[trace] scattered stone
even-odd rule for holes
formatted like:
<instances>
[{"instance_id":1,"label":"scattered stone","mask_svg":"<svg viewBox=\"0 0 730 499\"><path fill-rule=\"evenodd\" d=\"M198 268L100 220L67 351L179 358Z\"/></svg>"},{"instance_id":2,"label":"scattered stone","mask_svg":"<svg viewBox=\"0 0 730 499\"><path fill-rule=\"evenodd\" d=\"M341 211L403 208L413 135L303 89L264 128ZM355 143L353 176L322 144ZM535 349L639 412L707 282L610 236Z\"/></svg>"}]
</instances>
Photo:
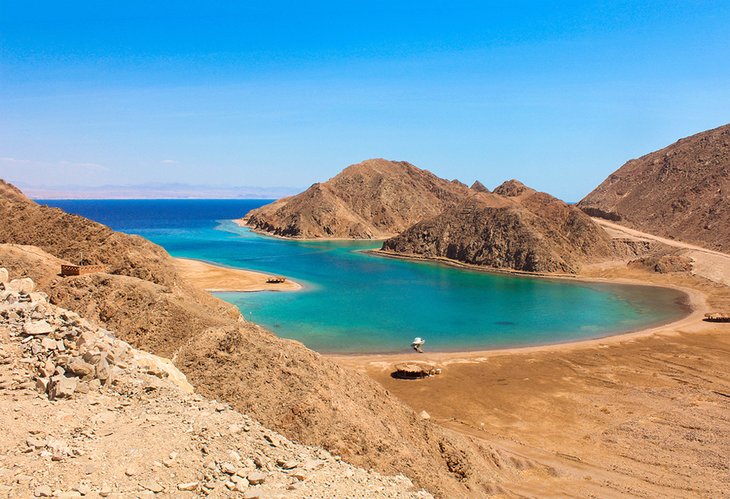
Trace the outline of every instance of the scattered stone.
<instances>
[{"instance_id":1,"label":"scattered stone","mask_svg":"<svg viewBox=\"0 0 730 499\"><path fill-rule=\"evenodd\" d=\"M428 420L431 418L429 414L429 413L424 410L422 410L419 414L419 416L421 419Z\"/></svg>"},{"instance_id":2,"label":"scattered stone","mask_svg":"<svg viewBox=\"0 0 730 499\"><path fill-rule=\"evenodd\" d=\"M95 372L94 367L80 358L76 357L67 365L67 371L77 376L81 377L85 377L92 376Z\"/></svg>"},{"instance_id":3,"label":"scattered stone","mask_svg":"<svg viewBox=\"0 0 730 499\"><path fill-rule=\"evenodd\" d=\"M264 473L258 472L251 472L247 477L249 484L253 485L257 485L262 484L266 480L266 476Z\"/></svg>"},{"instance_id":4,"label":"scattered stone","mask_svg":"<svg viewBox=\"0 0 730 499\"><path fill-rule=\"evenodd\" d=\"M0 283L7 283L9 279L9 274L6 268L0 268Z\"/></svg>"},{"instance_id":5,"label":"scattered stone","mask_svg":"<svg viewBox=\"0 0 730 499\"><path fill-rule=\"evenodd\" d=\"M29 322L25 323L24 328L25 334L30 336L45 335L49 334L53 332L53 328L48 322L44 320Z\"/></svg>"},{"instance_id":6,"label":"scattered stone","mask_svg":"<svg viewBox=\"0 0 730 499\"><path fill-rule=\"evenodd\" d=\"M53 491L50 486L46 485L44 485L36 488L34 492L35 497L50 497L53 495Z\"/></svg>"},{"instance_id":7,"label":"scattered stone","mask_svg":"<svg viewBox=\"0 0 730 499\"><path fill-rule=\"evenodd\" d=\"M88 485L84 484L77 484L79 485L75 486L73 490L77 491L80 495L84 496L90 493L91 489Z\"/></svg>"},{"instance_id":8,"label":"scattered stone","mask_svg":"<svg viewBox=\"0 0 730 499\"><path fill-rule=\"evenodd\" d=\"M188 482L186 483L181 483L177 484L177 486L178 490L183 491L196 491L199 486L199 482Z\"/></svg>"},{"instance_id":9,"label":"scattered stone","mask_svg":"<svg viewBox=\"0 0 730 499\"><path fill-rule=\"evenodd\" d=\"M225 473L231 475L232 475L236 474L237 470L237 469L233 464L226 462L221 465L221 470Z\"/></svg>"},{"instance_id":10,"label":"scattered stone","mask_svg":"<svg viewBox=\"0 0 730 499\"><path fill-rule=\"evenodd\" d=\"M283 469L288 470L296 468L298 465L297 461L293 460L285 460L281 459L277 461L277 465Z\"/></svg>"},{"instance_id":11,"label":"scattered stone","mask_svg":"<svg viewBox=\"0 0 730 499\"><path fill-rule=\"evenodd\" d=\"M29 278L21 278L19 279L14 279L10 281L5 283L5 289L9 291L17 293L20 295L28 295L34 291L35 285L33 281Z\"/></svg>"},{"instance_id":12,"label":"scattered stone","mask_svg":"<svg viewBox=\"0 0 730 499\"><path fill-rule=\"evenodd\" d=\"M48 337L44 337L41 341L41 346L47 350L53 350L57 349L57 344L55 340Z\"/></svg>"},{"instance_id":13,"label":"scattered stone","mask_svg":"<svg viewBox=\"0 0 730 499\"><path fill-rule=\"evenodd\" d=\"M51 383L49 391L49 398L53 400L72 397L76 389L78 382L77 378L68 378L61 375L58 375L51 378Z\"/></svg>"},{"instance_id":14,"label":"scattered stone","mask_svg":"<svg viewBox=\"0 0 730 499\"><path fill-rule=\"evenodd\" d=\"M162 485L155 481L146 481L148 482L143 482L139 484L141 487L152 492L156 494L164 491L164 487Z\"/></svg>"},{"instance_id":15,"label":"scattered stone","mask_svg":"<svg viewBox=\"0 0 730 499\"><path fill-rule=\"evenodd\" d=\"M96 376L104 386L111 382L111 370L107 360L105 356L102 356L99 361L96 365Z\"/></svg>"}]
</instances>

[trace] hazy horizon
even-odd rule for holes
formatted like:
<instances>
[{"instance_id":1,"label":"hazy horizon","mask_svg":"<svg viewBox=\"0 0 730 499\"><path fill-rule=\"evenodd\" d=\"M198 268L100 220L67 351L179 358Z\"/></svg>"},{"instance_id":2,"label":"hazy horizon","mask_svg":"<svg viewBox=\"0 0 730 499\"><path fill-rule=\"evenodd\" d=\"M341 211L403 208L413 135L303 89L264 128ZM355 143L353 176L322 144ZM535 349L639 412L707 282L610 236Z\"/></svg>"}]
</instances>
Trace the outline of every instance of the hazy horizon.
<instances>
[{"instance_id":1,"label":"hazy horizon","mask_svg":"<svg viewBox=\"0 0 730 499\"><path fill-rule=\"evenodd\" d=\"M276 2L215 5L187 1L171 6L132 1L117 5L89 2L32 4L0 1L0 179L57 189L63 186L138 185L150 182L299 189L330 178L349 165L374 156L407 161L444 178L495 185L511 177L566 200L579 200L622 164L688 136L730 122L730 66L722 63L730 57L730 4L725 2L561 2L559 6L536 2L509 3L452 2L448 4L376 1L365 4Z\"/></svg>"}]
</instances>

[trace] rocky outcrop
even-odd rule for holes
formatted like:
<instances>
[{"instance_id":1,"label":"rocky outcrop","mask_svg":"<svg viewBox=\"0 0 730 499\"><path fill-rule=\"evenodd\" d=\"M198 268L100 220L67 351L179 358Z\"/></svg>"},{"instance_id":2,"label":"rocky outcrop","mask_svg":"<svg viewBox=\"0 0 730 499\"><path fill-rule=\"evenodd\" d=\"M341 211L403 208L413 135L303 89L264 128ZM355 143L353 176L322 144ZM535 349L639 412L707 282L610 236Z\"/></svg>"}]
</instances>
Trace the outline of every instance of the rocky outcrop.
<instances>
[{"instance_id":1,"label":"rocky outcrop","mask_svg":"<svg viewBox=\"0 0 730 499\"><path fill-rule=\"evenodd\" d=\"M470 264L494 268L544 273L576 273L584 263L610 259L614 252L611 241L605 231L579 210L547 194L535 191L514 179L499 186L491 193L477 193L439 215L415 225L399 235L384 242L382 251L399 255L432 258L444 258Z\"/></svg>"},{"instance_id":2,"label":"rocky outcrop","mask_svg":"<svg viewBox=\"0 0 730 499\"><path fill-rule=\"evenodd\" d=\"M633 228L654 234L697 244L708 248L725 252L730 250L730 156L730 124L680 140L665 148L628 162L612 174L577 205L589 215L605 218Z\"/></svg>"},{"instance_id":3,"label":"rocky outcrop","mask_svg":"<svg viewBox=\"0 0 730 499\"><path fill-rule=\"evenodd\" d=\"M279 236L295 238L329 238L374 239L392 236L420 221L434 216L446 209L454 206L471 192L467 186L457 181L447 181L405 162L398 162L381 159L372 159L348 167L339 174L326 182L314 184L304 192L295 196L282 199L252 211L241 220L244 224L256 230Z\"/></svg>"},{"instance_id":4,"label":"rocky outcrop","mask_svg":"<svg viewBox=\"0 0 730 499\"><path fill-rule=\"evenodd\" d=\"M73 311L118 335L119 339L163 357L172 358L194 387L206 396L229 402L276 431L305 444L322 446L354 464L389 474L403 473L428 490L443 496L459 496L483 490L497 474L487 446L420 419L414 412L362 373L352 372L294 342L280 339L266 330L245 321L232 306L186 285L176 274L173 263L164 250L143 239L114 232L98 223L42 207L21 197L9 189L7 197L0 191L0 208L6 216L0 217L0 235L9 243L35 243L44 247L15 244L0 244L0 263L15 276L30 276L54 304ZM94 245L100 261L107 264L110 272L62 278L57 275L70 245L87 252L87 245ZM75 230L64 230L68 223ZM49 234L35 234L46 229Z\"/></svg>"},{"instance_id":5,"label":"rocky outcrop","mask_svg":"<svg viewBox=\"0 0 730 499\"><path fill-rule=\"evenodd\" d=\"M71 263L78 264L81 258L88 262L106 265L110 273L131 276L163 285L174 285L176 276L169 263L169 258L164 249L140 237L115 232L103 225L78 216L66 213L59 209L40 205L27 198L13 186L0 179L0 243L11 243L36 246L57 257Z\"/></svg>"},{"instance_id":6,"label":"rocky outcrop","mask_svg":"<svg viewBox=\"0 0 730 499\"><path fill-rule=\"evenodd\" d=\"M382 476L350 465L323 449L294 443L225 404L194 395L183 374L165 360L134 348L115 337L113 333L69 311L50 304L44 294L27 289L29 279L8 281L0 268L0 404L4 409L0 415L0 449L0 494L4 497L48 497L113 496L134 497L150 494L223 497L336 497L349 496L427 498L431 494L417 490L407 478Z\"/></svg>"}]
</instances>

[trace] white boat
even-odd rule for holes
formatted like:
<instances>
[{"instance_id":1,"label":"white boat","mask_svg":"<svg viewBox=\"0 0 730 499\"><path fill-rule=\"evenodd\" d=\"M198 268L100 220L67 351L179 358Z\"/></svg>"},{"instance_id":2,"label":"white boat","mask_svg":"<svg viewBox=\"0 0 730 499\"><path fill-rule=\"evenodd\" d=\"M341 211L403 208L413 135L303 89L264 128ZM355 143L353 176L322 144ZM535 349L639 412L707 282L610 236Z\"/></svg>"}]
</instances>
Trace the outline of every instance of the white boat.
<instances>
[{"instance_id":1,"label":"white boat","mask_svg":"<svg viewBox=\"0 0 730 499\"><path fill-rule=\"evenodd\" d=\"M411 344L411 347L415 350L420 353L424 353L422 348L425 343L425 340L419 337L415 337Z\"/></svg>"}]
</instances>

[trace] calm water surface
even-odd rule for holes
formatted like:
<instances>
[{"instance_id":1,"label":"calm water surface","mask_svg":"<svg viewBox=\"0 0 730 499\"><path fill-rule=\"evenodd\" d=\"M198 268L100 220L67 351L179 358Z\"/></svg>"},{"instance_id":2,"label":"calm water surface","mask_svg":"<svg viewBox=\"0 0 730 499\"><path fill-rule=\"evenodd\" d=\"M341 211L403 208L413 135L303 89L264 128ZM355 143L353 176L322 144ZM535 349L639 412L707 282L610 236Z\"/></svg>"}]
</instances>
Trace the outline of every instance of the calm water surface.
<instances>
[{"instance_id":1,"label":"calm water surface","mask_svg":"<svg viewBox=\"0 0 730 499\"><path fill-rule=\"evenodd\" d=\"M429 263L417 263L371 256L362 251L379 247L378 242L293 242L257 235L230 221L267 202L260 200L189 200L41 201L90 218L124 232L138 234L163 246L173 256L194 258L232 267L252 269L286 275L305 285L302 292L218 293L221 298L237 305L245 316L284 337L296 339L321 352L364 353L407 351L413 336L425 337L427 350L455 351L553 343L606 336L678 319L687 312L680 304L683 295L676 291L650 287L582 283L484 273Z\"/></svg>"}]
</instances>

